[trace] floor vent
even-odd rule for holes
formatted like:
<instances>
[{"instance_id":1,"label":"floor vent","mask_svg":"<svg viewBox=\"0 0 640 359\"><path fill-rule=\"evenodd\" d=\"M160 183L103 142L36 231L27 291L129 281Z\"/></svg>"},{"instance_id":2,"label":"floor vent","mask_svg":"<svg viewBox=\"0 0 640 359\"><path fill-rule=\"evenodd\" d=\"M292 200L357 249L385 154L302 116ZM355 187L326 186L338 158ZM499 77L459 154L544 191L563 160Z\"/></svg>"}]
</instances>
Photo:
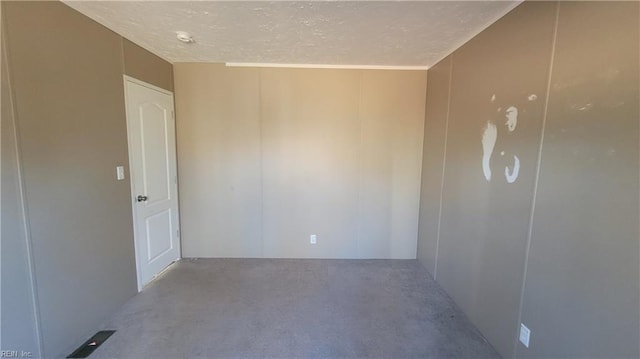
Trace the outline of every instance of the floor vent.
<instances>
[{"instance_id":1,"label":"floor vent","mask_svg":"<svg viewBox=\"0 0 640 359\"><path fill-rule=\"evenodd\" d=\"M98 332L66 358L86 358L112 335L115 333L115 330L106 330Z\"/></svg>"}]
</instances>

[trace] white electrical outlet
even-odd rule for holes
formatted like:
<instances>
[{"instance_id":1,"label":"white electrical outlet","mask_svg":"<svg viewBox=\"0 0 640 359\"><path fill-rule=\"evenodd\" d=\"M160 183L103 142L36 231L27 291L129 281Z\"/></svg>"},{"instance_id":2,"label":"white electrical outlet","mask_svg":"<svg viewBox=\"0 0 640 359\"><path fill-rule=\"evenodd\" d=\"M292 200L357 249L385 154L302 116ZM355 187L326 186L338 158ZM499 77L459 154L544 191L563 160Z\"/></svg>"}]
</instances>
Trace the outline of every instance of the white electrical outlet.
<instances>
[{"instance_id":1,"label":"white electrical outlet","mask_svg":"<svg viewBox=\"0 0 640 359\"><path fill-rule=\"evenodd\" d=\"M310 236L310 244L316 244L317 242L317 235L313 234L311 235Z\"/></svg>"},{"instance_id":2,"label":"white electrical outlet","mask_svg":"<svg viewBox=\"0 0 640 359\"><path fill-rule=\"evenodd\" d=\"M526 347L528 348L529 346L530 335L531 333L530 329L525 326L525 325L521 323L520 333L519 338L520 342Z\"/></svg>"}]
</instances>

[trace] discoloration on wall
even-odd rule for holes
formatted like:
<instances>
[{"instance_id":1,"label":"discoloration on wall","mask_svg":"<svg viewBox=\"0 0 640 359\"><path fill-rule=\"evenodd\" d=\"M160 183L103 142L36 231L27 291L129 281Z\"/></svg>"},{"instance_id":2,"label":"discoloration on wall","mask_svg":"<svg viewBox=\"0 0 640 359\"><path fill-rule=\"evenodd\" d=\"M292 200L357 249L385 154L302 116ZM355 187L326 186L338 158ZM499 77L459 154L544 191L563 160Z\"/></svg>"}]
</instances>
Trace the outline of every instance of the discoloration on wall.
<instances>
[{"instance_id":1,"label":"discoloration on wall","mask_svg":"<svg viewBox=\"0 0 640 359\"><path fill-rule=\"evenodd\" d=\"M517 125L518 117L518 111L517 107L513 106L511 106L507 108L505 117L507 118L507 122L505 124L507 127L509 132L513 132L515 129Z\"/></svg>"},{"instance_id":2,"label":"discoloration on wall","mask_svg":"<svg viewBox=\"0 0 640 359\"><path fill-rule=\"evenodd\" d=\"M559 3L527 2L451 55L453 60L445 177L440 226L437 279L504 357L638 357L640 328L640 242L638 237L640 93L639 53L640 4L629 2L563 2ZM518 343L519 318L532 332L528 349ZM430 82L427 103L449 86ZM424 218L421 212L420 232L428 233L433 216ZM421 237L418 248L428 248L429 241ZM501 46L509 47L510 41L514 44L505 56ZM482 172L479 167L483 143Z\"/></svg>"},{"instance_id":3,"label":"discoloration on wall","mask_svg":"<svg viewBox=\"0 0 640 359\"><path fill-rule=\"evenodd\" d=\"M492 174L490 163L493 152L497 138L497 130L496 125L488 121L482 135L482 148L483 152L482 159L482 169L486 180L490 182ZM504 151L500 153L504 156Z\"/></svg>"},{"instance_id":4,"label":"discoloration on wall","mask_svg":"<svg viewBox=\"0 0 640 359\"><path fill-rule=\"evenodd\" d=\"M519 173L520 165L520 161L518 157L514 155L513 158L513 168L505 167L505 172L504 172L507 183L514 183L518 177Z\"/></svg>"},{"instance_id":5,"label":"discoloration on wall","mask_svg":"<svg viewBox=\"0 0 640 359\"><path fill-rule=\"evenodd\" d=\"M544 93L546 89L555 19L555 4L542 2L526 2L452 54L452 70L450 108L446 153L446 163L442 202L436 278L502 355L508 357L514 352L514 335L517 327L522 279L536 163L544 109L543 101L529 101L529 95Z\"/></svg>"},{"instance_id":6,"label":"discoloration on wall","mask_svg":"<svg viewBox=\"0 0 640 359\"><path fill-rule=\"evenodd\" d=\"M505 133L500 137L508 137L515 131L518 123L518 117L519 111L516 106L510 105L504 112L506 132L499 130L495 122L491 120L487 122L482 133L481 143L482 145L482 171L484 176L487 181L491 181L492 177L492 171L491 166L493 154L500 133ZM505 162L504 169L504 177L507 183L514 183L518 178L520 167L520 158L516 155L510 153L517 153L518 149L514 145L513 141L500 141L500 156L503 157L508 153L512 159L506 158L500 160L499 163ZM538 97L534 94L527 96L528 101L535 101ZM490 102L495 104L497 97L493 93ZM502 107L497 107L497 113L502 114Z\"/></svg>"}]
</instances>

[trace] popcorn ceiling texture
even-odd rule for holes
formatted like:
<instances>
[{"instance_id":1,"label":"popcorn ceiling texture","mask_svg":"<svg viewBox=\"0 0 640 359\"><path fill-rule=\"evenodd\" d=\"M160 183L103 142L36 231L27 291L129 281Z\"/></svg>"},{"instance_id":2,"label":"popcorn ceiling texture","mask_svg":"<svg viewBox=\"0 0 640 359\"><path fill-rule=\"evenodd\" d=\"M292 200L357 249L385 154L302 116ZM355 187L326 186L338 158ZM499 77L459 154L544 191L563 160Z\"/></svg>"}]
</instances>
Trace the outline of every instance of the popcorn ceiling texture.
<instances>
[{"instance_id":1,"label":"popcorn ceiling texture","mask_svg":"<svg viewBox=\"0 0 640 359\"><path fill-rule=\"evenodd\" d=\"M520 1L463 1L402 2L244 2L184 1L167 2L147 1L67 1L66 4L141 46L171 62L234 62L347 65L410 66L431 66L519 4ZM197 43L189 45L177 41L175 32L180 30L190 32Z\"/></svg>"}]
</instances>

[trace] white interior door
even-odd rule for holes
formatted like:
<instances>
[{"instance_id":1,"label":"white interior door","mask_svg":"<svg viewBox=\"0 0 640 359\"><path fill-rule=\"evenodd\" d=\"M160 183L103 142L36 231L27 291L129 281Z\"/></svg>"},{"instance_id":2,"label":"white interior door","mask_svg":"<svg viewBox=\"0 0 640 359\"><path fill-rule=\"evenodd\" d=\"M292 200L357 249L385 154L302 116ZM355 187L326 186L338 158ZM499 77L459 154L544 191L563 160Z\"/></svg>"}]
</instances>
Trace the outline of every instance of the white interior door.
<instances>
[{"instance_id":1,"label":"white interior door","mask_svg":"<svg viewBox=\"0 0 640 359\"><path fill-rule=\"evenodd\" d=\"M125 76L125 89L131 182L133 208L137 272L139 290L165 268L180 257L177 187L174 105L172 93L129 77Z\"/></svg>"}]
</instances>

